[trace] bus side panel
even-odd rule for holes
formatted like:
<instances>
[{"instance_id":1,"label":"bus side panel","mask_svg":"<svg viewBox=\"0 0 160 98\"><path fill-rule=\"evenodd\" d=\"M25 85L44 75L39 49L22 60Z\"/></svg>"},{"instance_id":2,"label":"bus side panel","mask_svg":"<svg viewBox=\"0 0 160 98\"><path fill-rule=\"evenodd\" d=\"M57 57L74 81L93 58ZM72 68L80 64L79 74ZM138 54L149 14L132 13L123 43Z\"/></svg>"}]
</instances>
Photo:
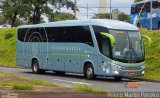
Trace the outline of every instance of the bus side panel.
<instances>
[{"instance_id":1,"label":"bus side panel","mask_svg":"<svg viewBox=\"0 0 160 98\"><path fill-rule=\"evenodd\" d=\"M49 47L50 45L49 50L49 55L52 57L49 59L53 60L49 62L53 63L51 64L52 68L51 70L58 71L65 71L65 56L63 52L63 45L60 43L50 43ZM50 66L49 64L48 66Z\"/></svg>"},{"instance_id":2,"label":"bus side panel","mask_svg":"<svg viewBox=\"0 0 160 98\"><path fill-rule=\"evenodd\" d=\"M77 43L71 43L73 44L69 43L71 44L66 44L66 48L67 47L70 49L64 53L68 53L67 54L65 57L65 71L69 72L82 73L80 69L81 68L81 64L80 61L81 57L85 57L86 55L84 53L84 49L83 51L85 44Z\"/></svg>"},{"instance_id":3,"label":"bus side panel","mask_svg":"<svg viewBox=\"0 0 160 98\"><path fill-rule=\"evenodd\" d=\"M112 61L108 58L106 57L105 57L102 55L101 54L98 58L98 62L99 66L98 67L98 71L100 75L109 76L111 75L111 70L112 70L110 62Z\"/></svg>"},{"instance_id":4,"label":"bus side panel","mask_svg":"<svg viewBox=\"0 0 160 98\"><path fill-rule=\"evenodd\" d=\"M58 71L65 71L65 56L55 55L53 57L53 63L54 61L53 66L53 70Z\"/></svg>"},{"instance_id":5,"label":"bus side panel","mask_svg":"<svg viewBox=\"0 0 160 98\"><path fill-rule=\"evenodd\" d=\"M17 40L16 47L16 52L17 64L18 66L29 67L28 64L29 66L28 61L28 60L26 56L26 52L24 51L24 47L23 43Z\"/></svg>"}]
</instances>

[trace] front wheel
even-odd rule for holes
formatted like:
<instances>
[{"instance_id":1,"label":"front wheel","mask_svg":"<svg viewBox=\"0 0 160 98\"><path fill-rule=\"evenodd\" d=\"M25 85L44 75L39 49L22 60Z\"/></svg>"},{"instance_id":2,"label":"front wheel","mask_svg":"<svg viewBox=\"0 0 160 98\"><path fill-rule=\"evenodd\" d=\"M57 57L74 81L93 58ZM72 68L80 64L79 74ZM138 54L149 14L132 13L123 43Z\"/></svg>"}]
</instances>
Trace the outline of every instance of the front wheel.
<instances>
[{"instance_id":1,"label":"front wheel","mask_svg":"<svg viewBox=\"0 0 160 98\"><path fill-rule=\"evenodd\" d=\"M45 71L40 69L39 67L39 63L38 60L34 60L32 63L32 72L36 74L44 73Z\"/></svg>"},{"instance_id":2,"label":"front wheel","mask_svg":"<svg viewBox=\"0 0 160 98\"><path fill-rule=\"evenodd\" d=\"M84 77L87 79L91 80L95 78L96 77L94 73L94 69L92 64L87 64L84 70Z\"/></svg>"}]
</instances>

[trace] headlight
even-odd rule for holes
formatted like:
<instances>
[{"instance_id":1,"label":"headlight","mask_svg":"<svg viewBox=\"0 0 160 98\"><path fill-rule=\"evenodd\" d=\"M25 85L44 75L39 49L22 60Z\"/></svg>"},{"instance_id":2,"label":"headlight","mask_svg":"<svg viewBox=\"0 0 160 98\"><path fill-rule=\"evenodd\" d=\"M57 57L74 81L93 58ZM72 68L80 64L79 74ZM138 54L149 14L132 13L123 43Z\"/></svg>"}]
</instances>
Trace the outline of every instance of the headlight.
<instances>
[{"instance_id":1,"label":"headlight","mask_svg":"<svg viewBox=\"0 0 160 98\"><path fill-rule=\"evenodd\" d=\"M142 67L141 65L141 69L145 69L145 68L144 64Z\"/></svg>"}]
</instances>

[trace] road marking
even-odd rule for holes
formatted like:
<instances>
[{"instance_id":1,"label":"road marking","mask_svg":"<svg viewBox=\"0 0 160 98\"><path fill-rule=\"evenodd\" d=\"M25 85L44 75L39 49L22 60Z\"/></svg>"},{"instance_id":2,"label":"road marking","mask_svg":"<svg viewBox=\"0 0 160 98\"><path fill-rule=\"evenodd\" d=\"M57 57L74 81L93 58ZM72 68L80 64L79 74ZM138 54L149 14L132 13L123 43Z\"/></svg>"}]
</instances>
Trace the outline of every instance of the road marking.
<instances>
[{"instance_id":1,"label":"road marking","mask_svg":"<svg viewBox=\"0 0 160 98\"><path fill-rule=\"evenodd\" d=\"M82 84L92 86L94 84L91 84L83 82L77 82L65 80L57 79L53 79L51 80L57 81L70 83L75 84Z\"/></svg>"}]
</instances>

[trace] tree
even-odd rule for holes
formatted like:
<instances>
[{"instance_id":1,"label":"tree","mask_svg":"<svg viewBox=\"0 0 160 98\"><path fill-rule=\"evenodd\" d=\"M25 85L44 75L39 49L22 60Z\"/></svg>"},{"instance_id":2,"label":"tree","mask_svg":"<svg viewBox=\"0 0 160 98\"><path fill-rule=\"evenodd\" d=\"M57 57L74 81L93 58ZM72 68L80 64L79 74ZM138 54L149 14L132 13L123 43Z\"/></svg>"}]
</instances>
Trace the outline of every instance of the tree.
<instances>
[{"instance_id":1,"label":"tree","mask_svg":"<svg viewBox=\"0 0 160 98\"><path fill-rule=\"evenodd\" d=\"M144 0L134 0L134 2L139 2Z\"/></svg>"},{"instance_id":2,"label":"tree","mask_svg":"<svg viewBox=\"0 0 160 98\"><path fill-rule=\"evenodd\" d=\"M41 20L43 20L41 16L44 15L48 16L53 13L54 10L55 9L60 9L62 7L72 8L73 10L74 6L74 3L70 0L0 0L0 8L2 13L1 14L9 21L10 21L12 27L15 26L15 23L18 17L20 19L26 20L27 23L30 22L28 23L32 22L33 24L37 24L41 22L43 21ZM50 4L50 8L49 6ZM53 7L54 9L52 9Z\"/></svg>"},{"instance_id":3,"label":"tree","mask_svg":"<svg viewBox=\"0 0 160 98\"><path fill-rule=\"evenodd\" d=\"M70 14L71 13L66 13L57 12L53 13L51 16L50 14L49 21L51 22L56 21L69 20L73 20L74 19L74 15Z\"/></svg>"},{"instance_id":4,"label":"tree","mask_svg":"<svg viewBox=\"0 0 160 98\"><path fill-rule=\"evenodd\" d=\"M19 18L24 16L25 12L29 10L28 7L28 5L24 4L25 3L21 0L1 0L0 3L0 5L1 3L0 8L2 12L1 12L3 16L7 19L8 23L9 21L12 27L15 26L15 23L18 17L19 17Z\"/></svg>"},{"instance_id":5,"label":"tree","mask_svg":"<svg viewBox=\"0 0 160 98\"><path fill-rule=\"evenodd\" d=\"M6 22L6 21L5 17L1 16L0 17L0 25L7 23Z\"/></svg>"},{"instance_id":6,"label":"tree","mask_svg":"<svg viewBox=\"0 0 160 98\"><path fill-rule=\"evenodd\" d=\"M32 20L33 24L37 24L40 23L41 19L42 14L43 15L47 15L50 16L48 15L53 14L54 9L50 9L52 8L47 5L51 5L53 8L57 9L61 9L59 8L66 6L68 8L73 8L74 5L72 1L70 0L25 0L25 4L26 3L32 7L32 8L29 18L30 16L30 20Z\"/></svg>"},{"instance_id":7,"label":"tree","mask_svg":"<svg viewBox=\"0 0 160 98\"><path fill-rule=\"evenodd\" d=\"M96 19L98 18L101 19L110 19L110 14L108 13L102 13L100 14L94 14L96 15L91 18Z\"/></svg>"},{"instance_id":8,"label":"tree","mask_svg":"<svg viewBox=\"0 0 160 98\"><path fill-rule=\"evenodd\" d=\"M121 21L130 22L130 16L122 12L120 12L119 15L119 20Z\"/></svg>"},{"instance_id":9,"label":"tree","mask_svg":"<svg viewBox=\"0 0 160 98\"><path fill-rule=\"evenodd\" d=\"M110 13L104 13L102 14L97 14L91 18L95 19L97 18L102 19L110 19ZM130 19L129 15L126 14L122 12L119 12L119 20L129 22L130 20Z\"/></svg>"}]
</instances>

